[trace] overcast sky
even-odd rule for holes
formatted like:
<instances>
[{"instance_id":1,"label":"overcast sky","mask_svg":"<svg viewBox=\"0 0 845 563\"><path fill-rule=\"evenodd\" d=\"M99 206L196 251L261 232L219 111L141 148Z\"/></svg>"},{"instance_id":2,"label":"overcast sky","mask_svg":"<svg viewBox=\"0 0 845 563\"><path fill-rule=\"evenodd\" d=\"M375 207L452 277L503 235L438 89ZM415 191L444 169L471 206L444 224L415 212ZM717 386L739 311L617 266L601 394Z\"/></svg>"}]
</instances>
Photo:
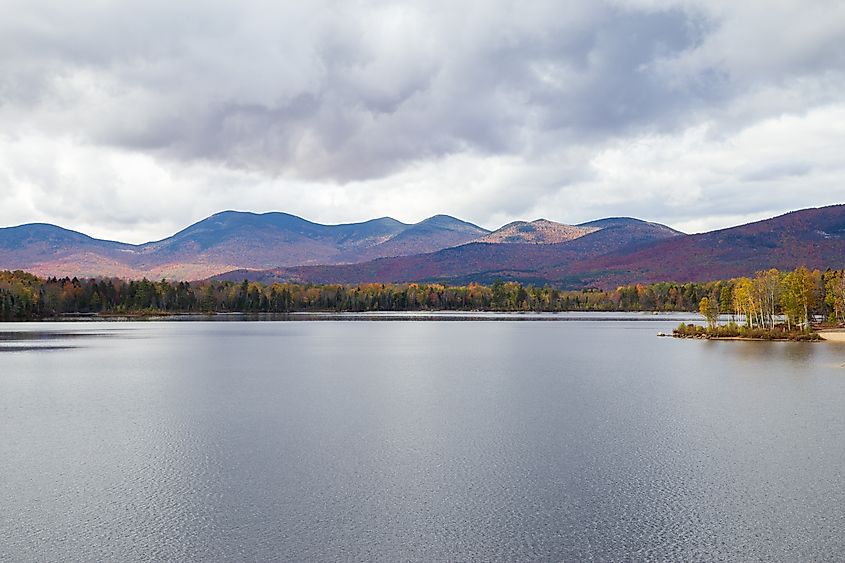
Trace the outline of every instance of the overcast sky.
<instances>
[{"instance_id":1,"label":"overcast sky","mask_svg":"<svg viewBox=\"0 0 845 563\"><path fill-rule=\"evenodd\" d=\"M5 0L0 25L0 226L45 220L100 237L136 242L160 238L219 210L286 211L323 223L350 222L388 215L410 223L443 212L492 228L512 220L544 218L571 224L606 216L634 216L693 232L729 226L800 208L845 202L845 3L840 0L640 0L347 2L85 1Z\"/></svg>"}]
</instances>

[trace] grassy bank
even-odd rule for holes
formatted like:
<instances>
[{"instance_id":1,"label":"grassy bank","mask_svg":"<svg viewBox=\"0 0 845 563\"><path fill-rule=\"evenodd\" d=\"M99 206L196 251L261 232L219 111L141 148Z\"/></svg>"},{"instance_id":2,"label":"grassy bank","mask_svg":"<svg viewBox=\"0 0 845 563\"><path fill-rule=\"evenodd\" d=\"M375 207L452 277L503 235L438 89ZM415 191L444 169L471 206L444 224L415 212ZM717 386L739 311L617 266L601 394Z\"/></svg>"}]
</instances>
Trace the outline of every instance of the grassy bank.
<instances>
[{"instance_id":1,"label":"grassy bank","mask_svg":"<svg viewBox=\"0 0 845 563\"><path fill-rule=\"evenodd\" d=\"M681 323L673 332L673 337L684 338L713 339L735 339L769 341L818 341L822 339L817 332L797 329L790 330L784 325L777 325L773 328L751 328L733 323L725 325L708 327Z\"/></svg>"}]
</instances>

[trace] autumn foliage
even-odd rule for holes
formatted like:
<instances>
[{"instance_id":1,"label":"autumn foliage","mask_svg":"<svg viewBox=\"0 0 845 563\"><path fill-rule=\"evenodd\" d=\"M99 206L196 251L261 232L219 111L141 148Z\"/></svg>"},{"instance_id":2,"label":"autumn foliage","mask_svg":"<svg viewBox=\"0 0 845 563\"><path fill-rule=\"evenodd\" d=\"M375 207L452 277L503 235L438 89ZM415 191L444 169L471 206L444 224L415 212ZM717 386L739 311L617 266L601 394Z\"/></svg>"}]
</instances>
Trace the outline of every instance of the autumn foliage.
<instances>
[{"instance_id":1,"label":"autumn foliage","mask_svg":"<svg viewBox=\"0 0 845 563\"><path fill-rule=\"evenodd\" d=\"M186 282L115 279L41 278L22 271L0 272L0 320L24 320L71 314L191 313L200 312L286 313L304 311L333 311L342 312L447 310L470 311L698 311L703 300L709 315L738 314L747 320L750 329L770 327L774 318L784 315L789 325L804 326L812 315L822 315L834 321L845 322L845 272L832 270L821 272L800 268L792 272L765 271L754 277L704 283L662 283L622 286L612 290L588 289L569 291L547 285L539 286L497 281L490 285L471 284L452 286L436 283L326 285L220 281Z\"/></svg>"}]
</instances>

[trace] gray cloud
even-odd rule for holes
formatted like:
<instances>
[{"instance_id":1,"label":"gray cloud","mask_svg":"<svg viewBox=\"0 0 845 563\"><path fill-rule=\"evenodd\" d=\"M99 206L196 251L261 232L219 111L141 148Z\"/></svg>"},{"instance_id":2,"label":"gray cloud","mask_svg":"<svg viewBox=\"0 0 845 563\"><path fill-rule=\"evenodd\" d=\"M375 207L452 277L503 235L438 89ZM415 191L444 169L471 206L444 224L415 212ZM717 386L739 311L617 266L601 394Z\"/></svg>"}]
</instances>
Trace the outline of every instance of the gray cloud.
<instances>
[{"instance_id":1,"label":"gray cloud","mask_svg":"<svg viewBox=\"0 0 845 563\"><path fill-rule=\"evenodd\" d=\"M812 170L812 166L808 163L787 161L789 162L779 162L757 168L747 173L740 179L750 182L765 182L783 178L807 176Z\"/></svg>"},{"instance_id":2,"label":"gray cloud","mask_svg":"<svg viewBox=\"0 0 845 563\"><path fill-rule=\"evenodd\" d=\"M344 181L384 175L413 160L436 157L470 148L486 154L522 153L525 142L549 132L574 142L593 139L634 126L673 122L668 116L689 107L695 97L677 95L649 65L658 57L674 56L693 47L701 38L700 19L678 9L646 13L615 6L596 6L593 2L553 3L527 10L518 2L434 6L378 3L368 9L341 3L300 11L272 4L246 4L243 13L195 4L200 20L153 3L121 15L116 6L78 14L70 24L47 25L58 16L45 9L38 24L7 32L4 48L25 59L31 51L37 64L15 65L3 91L15 91L17 100L42 100L31 111L42 108L89 142L157 153L177 159L207 159L238 167ZM63 113L81 108L80 123Z\"/></svg>"},{"instance_id":3,"label":"gray cloud","mask_svg":"<svg viewBox=\"0 0 845 563\"><path fill-rule=\"evenodd\" d=\"M222 208L286 209L320 220L351 220L390 213L412 221L419 213L448 212L490 225L531 213L559 220L586 220L588 213L631 214L705 227L770 211L772 199L795 208L843 197L829 192L836 163L790 144L794 137L841 142L841 114L845 59L840 43L845 31L845 8L838 2L575 1L393 2L225 3L221 2L65 3L30 0L10 3L0 24L0 204L0 222L51 219L137 238L168 234L154 229L176 226ZM801 198L789 195L797 182L812 183ZM754 142L755 130L772 133ZM739 188L748 197L730 198ZM788 163L778 161L797 148ZM668 188L684 192L666 198ZM732 155L731 143L744 147Z\"/></svg>"}]
</instances>

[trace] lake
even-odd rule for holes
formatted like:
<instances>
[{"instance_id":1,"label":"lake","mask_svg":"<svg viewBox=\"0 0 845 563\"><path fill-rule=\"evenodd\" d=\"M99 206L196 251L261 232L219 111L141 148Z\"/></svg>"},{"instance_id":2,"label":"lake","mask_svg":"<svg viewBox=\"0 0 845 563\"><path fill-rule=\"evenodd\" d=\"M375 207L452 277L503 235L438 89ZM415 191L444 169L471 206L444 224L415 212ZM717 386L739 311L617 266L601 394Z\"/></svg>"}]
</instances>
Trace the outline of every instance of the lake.
<instances>
[{"instance_id":1,"label":"lake","mask_svg":"<svg viewBox=\"0 0 845 563\"><path fill-rule=\"evenodd\" d=\"M657 331L671 332L683 315L566 315L481 317L462 321L455 316L413 321L390 318L288 322L84 322L0 324L0 561L145 560L212 561L571 561L676 560L842 561L845 554L845 346L831 343L779 343L658 339Z\"/></svg>"}]
</instances>

